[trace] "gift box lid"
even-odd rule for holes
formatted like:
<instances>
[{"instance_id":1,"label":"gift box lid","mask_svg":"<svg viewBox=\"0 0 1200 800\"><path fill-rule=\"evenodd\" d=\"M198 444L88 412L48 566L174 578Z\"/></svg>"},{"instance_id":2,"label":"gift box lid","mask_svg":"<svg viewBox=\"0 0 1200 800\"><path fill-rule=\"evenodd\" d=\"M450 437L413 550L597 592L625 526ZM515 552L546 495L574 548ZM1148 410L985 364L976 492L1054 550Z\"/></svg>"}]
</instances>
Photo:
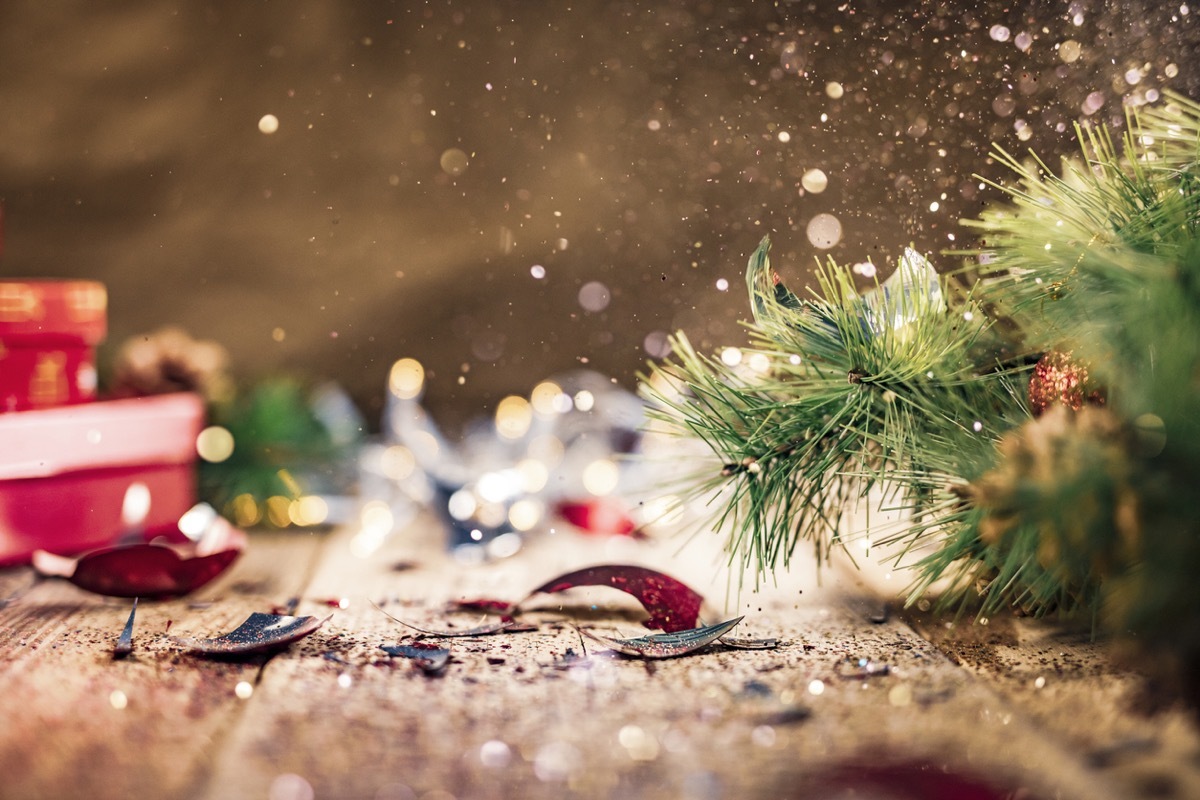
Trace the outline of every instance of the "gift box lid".
<instances>
[{"instance_id":1,"label":"gift box lid","mask_svg":"<svg viewBox=\"0 0 1200 800\"><path fill-rule=\"evenodd\" d=\"M186 392L164 395L97 402L66 407L14 412L0 415L0 480L37 478L90 469L153 464L180 464L195 461L195 441L204 421L204 400L198 395Z\"/></svg>"},{"instance_id":2,"label":"gift box lid","mask_svg":"<svg viewBox=\"0 0 1200 800\"><path fill-rule=\"evenodd\" d=\"M30 346L50 343L96 345L103 340L107 332L107 293L103 283L87 280L1 280L0 285L0 342L7 346Z\"/></svg>"}]
</instances>

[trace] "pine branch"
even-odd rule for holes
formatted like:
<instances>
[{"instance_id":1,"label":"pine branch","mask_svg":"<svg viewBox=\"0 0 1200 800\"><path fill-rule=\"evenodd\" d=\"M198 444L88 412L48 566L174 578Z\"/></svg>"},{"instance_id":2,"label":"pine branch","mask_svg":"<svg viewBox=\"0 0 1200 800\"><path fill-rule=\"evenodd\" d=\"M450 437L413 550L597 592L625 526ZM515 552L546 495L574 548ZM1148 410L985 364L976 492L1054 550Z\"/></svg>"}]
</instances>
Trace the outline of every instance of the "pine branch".
<instances>
[{"instance_id":1,"label":"pine branch","mask_svg":"<svg viewBox=\"0 0 1200 800\"><path fill-rule=\"evenodd\" d=\"M1200 586L1178 564L1200 567L1200 526L1193 515L1200 495L1200 267L1200 104L1172 95L1164 104L1130 115L1126 135L1117 141L1104 129L1078 128L1081 157L1055 174L1034 155L1027 163L999 149L994 156L1014 173L1013 184L992 183L1011 201L965 223L983 235L982 249L964 252L973 262L948 284L917 253L907 252L892 278L860 297L851 273L831 262L817 267L815 287L798 297L772 272L765 238L748 263L752 343L737 366L697 354L682 334L674 340L675 359L654 369L674 390L649 392L662 422L703 439L723 463L697 484L719 498L717 520L732 557L769 574L807 540L822 559L845 538L843 509L879 487L905 521L883 537L905 559L918 558L912 599L938 585L944 605L964 607L980 597L979 614L1014 606L1033 613L1105 610L1110 625L1132 627L1157 642L1162 614L1181 610L1200 620ZM1029 364L1051 349L1068 353L1098 378L1109 398L1105 410L1053 411L1033 420L1026 402ZM1200 665L1199 622L1186 630L1187 658ZM1143 535L1152 524L1164 534Z\"/></svg>"},{"instance_id":2,"label":"pine branch","mask_svg":"<svg viewBox=\"0 0 1200 800\"><path fill-rule=\"evenodd\" d=\"M880 484L899 484L897 493L911 509L922 509L951 476L979 470L997 432L1027 415L1012 380L1021 369L1001 365L983 344L987 329L970 298L955 299L953 310L947 304L945 287L926 260L908 250L891 281L860 297L851 272L831 262L817 269L817 288L802 300L787 290L770 269L767 238L749 260L747 279L755 321L742 364L734 366L698 354L682 334L674 339L675 361L655 367L661 380L684 389L682 398L648 389L659 419L702 438L724 462L724 468L699 488L710 493L731 482L735 489L717 521L728 526L730 554L764 574L786 565L800 541L809 541L822 560L842 541L845 508Z\"/></svg>"}]
</instances>

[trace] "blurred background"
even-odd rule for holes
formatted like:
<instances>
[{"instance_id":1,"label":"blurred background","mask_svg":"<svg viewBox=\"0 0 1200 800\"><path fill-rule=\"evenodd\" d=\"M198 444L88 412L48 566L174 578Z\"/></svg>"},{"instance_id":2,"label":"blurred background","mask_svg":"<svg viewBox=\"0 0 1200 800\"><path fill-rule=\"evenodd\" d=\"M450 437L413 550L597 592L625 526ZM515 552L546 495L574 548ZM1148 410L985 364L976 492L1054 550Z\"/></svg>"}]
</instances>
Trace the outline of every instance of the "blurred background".
<instances>
[{"instance_id":1,"label":"blurred background","mask_svg":"<svg viewBox=\"0 0 1200 800\"><path fill-rule=\"evenodd\" d=\"M34 0L6 0L0 4L0 196L7 211L2 277L88 277L108 284L110 332L100 362L125 339L170 324L225 346L242 381L286 372L338 381L373 425L378 423L392 362L411 357L425 366L427 407L448 428L493 411L500 397L525 393L547 376L585 364L629 387L647 360L667 355L667 335L682 328L702 350L743 343L745 261L765 232L773 236L775 265L797 290L817 259L875 263L882 278L910 242L948 269L957 263L939 252L970 244L958 222L998 195L980 182L1005 176L986 156L993 142L1017 153L1031 147L1049 163L1074 150L1073 127L1078 122L1122 125L1126 109L1159 100L1166 89L1200 98L1200 10L1181 2L742 2L571 2L147 2L50 4Z\"/></svg>"}]
</instances>

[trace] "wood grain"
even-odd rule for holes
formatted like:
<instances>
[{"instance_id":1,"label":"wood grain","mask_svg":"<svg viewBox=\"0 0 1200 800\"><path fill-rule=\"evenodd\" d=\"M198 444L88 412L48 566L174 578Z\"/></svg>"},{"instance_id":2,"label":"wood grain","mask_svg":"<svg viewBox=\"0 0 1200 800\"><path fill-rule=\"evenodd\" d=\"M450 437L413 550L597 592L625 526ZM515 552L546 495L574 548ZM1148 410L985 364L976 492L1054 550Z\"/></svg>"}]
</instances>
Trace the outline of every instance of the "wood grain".
<instances>
[{"instance_id":1,"label":"wood grain","mask_svg":"<svg viewBox=\"0 0 1200 800\"><path fill-rule=\"evenodd\" d=\"M208 781L210 755L245 708L233 690L239 682L256 680L258 663L218 662L184 654L166 640L166 632L213 634L235 627L249 611L284 602L302 587L322 542L312 536L261 536L227 575L191 599L139 604L131 656L115 661L111 652L128 616L130 603L96 597L60 581L43 581L16 603L0 611L0 717L7 722L0 730L0 773L5 776L0 796L19 798L87 796L97 798L194 796Z\"/></svg>"},{"instance_id":2,"label":"wood grain","mask_svg":"<svg viewBox=\"0 0 1200 800\"><path fill-rule=\"evenodd\" d=\"M1189 794L1197 784L1197 734L1177 711L1147 721L1122 704L1137 677L1111 666L1102 647L1060 635L1045 625L953 627L943 620L910 617L871 622L862 602L836 585L798 595L793 585L761 592L705 613L747 614L740 634L781 638L777 651L720 650L653 663L619 657L584 642L572 624L592 625L605 634L640 635L641 611L619 592L590 590L544 598L521 618L539 623L537 631L460 639L422 637L379 611L427 628L471 627L479 617L446 610L447 601L473 596L513 600L552 575L615 555L629 561L636 551L563 537L537 541L514 559L481 567L461 568L441 551L431 522L423 520L365 559L354 554L352 530L323 535L255 534L245 560L199 598L140 606L133 656L113 662L111 652L129 605L93 597L62 583L44 582L0 613L0 713L7 722L0 731L0 797L365 798L476 798L777 797L822 792L822 777L835 765L911 763L972 774L1033 798L1129 798ZM268 660L218 661L181 654L163 636L169 619L172 633L210 637L295 596L298 614L334 614L324 628ZM405 659L386 656L379 645L423 640L450 647L453 659L443 676L431 678ZM642 556L716 596L719 588L702 580L711 565L645 550ZM859 658L887 670L855 677ZM0 574L0 587L26 579L13 571Z\"/></svg>"}]
</instances>

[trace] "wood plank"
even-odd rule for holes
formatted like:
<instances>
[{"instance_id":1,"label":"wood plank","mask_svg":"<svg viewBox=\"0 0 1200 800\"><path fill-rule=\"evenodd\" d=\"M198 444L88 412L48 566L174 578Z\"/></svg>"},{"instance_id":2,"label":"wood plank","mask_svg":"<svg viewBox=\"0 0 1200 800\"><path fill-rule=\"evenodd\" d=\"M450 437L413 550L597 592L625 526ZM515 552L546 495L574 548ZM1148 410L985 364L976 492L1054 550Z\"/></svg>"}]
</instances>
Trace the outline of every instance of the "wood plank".
<instances>
[{"instance_id":1,"label":"wood plank","mask_svg":"<svg viewBox=\"0 0 1200 800\"><path fill-rule=\"evenodd\" d=\"M878 620L879 603L835 575L814 591L814 572L803 570L760 592L729 595L716 553L699 546L562 536L536 539L516 558L474 569L457 565L440 550L437 523L423 519L366 559L356 554L350 529L331 535L255 534L245 560L203 595L213 604L193 609L187 600L141 606L132 657L115 663L109 655L130 606L85 594L64 583L43 583L0 612L1 758L4 797L152 797L245 798L685 797L768 796L824 792L833 767L853 764L861 779L880 765L907 764L984 776L999 787L1027 789L1031 798L1130 798L1195 795L1196 730L1179 714L1140 718L1124 702L1138 678L1111 665L1103 648L1041 624L1000 621L960 629L921 615ZM624 659L583 641L570 623L597 626L600 632L640 636L641 611L627 596L605 589L542 597L527 616L540 622L537 632L448 640L455 656L444 677L427 677L410 662L387 657L378 646L419 638L370 605L425 627L470 626L476 617L446 613L445 601L469 596L514 600L556 573L602 562L640 563L675 574L709 597L708 621L744 613L743 635L780 636L786 644L774 651L718 650L655 663ZM213 661L180 654L162 636L169 619L172 633L206 636L229 630L253 611L266 610L296 595L299 613L325 614L345 599L326 627L267 662ZM20 585L28 573L0 572L0 586ZM887 671L853 676L860 658ZM568 652L589 657L563 664Z\"/></svg>"},{"instance_id":2,"label":"wood plank","mask_svg":"<svg viewBox=\"0 0 1200 800\"><path fill-rule=\"evenodd\" d=\"M306 594L310 601L344 597L349 605L291 656L274 661L216 759L206 798L297 797L769 797L818 786L831 764L903 762L978 773L1041 797L1104 798L1119 797L1076 753L1008 705L1004 698L953 663L898 618L872 625L832 589L798 597L794 585L743 598L736 613L747 613L746 634L781 636L788 643L776 651L718 651L654 663L618 658L586 645L564 616L642 634L632 616L547 604L538 632L449 640L455 659L443 677L430 679L406 661L388 659L377 647L416 638L369 604L388 599L387 611L423 626L445 627L444 601L464 597L519 598L522 592L561 571L602 560L603 548L567 538L537 544L516 559L468 570L414 541L420 532L399 536L370 560L352 555L352 532L343 532L330 546ZM711 563L654 549L641 551L647 562L683 578L702 580L708 596L721 596ZM860 657L889 667L888 674L853 680L842 676ZM559 661L586 648L592 658L564 669ZM390 565L416 559L419 568L395 572Z\"/></svg>"},{"instance_id":3,"label":"wood plank","mask_svg":"<svg viewBox=\"0 0 1200 800\"><path fill-rule=\"evenodd\" d=\"M1179 707L1149 708L1144 678L1115 661L1109 643L1094 638L1090 630L1054 622L1002 616L983 625L936 619L920 613L908 616L915 628L936 647L1003 697L1013 711L1027 718L1050 738L1060 742L1128 797L1200 797L1200 764L1194 756L1200 752L1200 738L1193 713Z\"/></svg>"},{"instance_id":4,"label":"wood plank","mask_svg":"<svg viewBox=\"0 0 1200 800\"><path fill-rule=\"evenodd\" d=\"M138 605L133 654L116 662L111 653L132 604L88 594L62 581L44 581L0 612L0 719L0 774L4 775L0 796L27 798L187 797L206 782L211 751L244 708L234 689L239 682L256 680L258 664L210 661L183 654L165 639L169 622L171 634L217 633L237 625L249 611L282 602L299 590L308 576L322 543L318 536L254 535L252 546L227 574L191 598ZM5 583L23 584L31 571L24 567L5 572Z\"/></svg>"}]
</instances>

